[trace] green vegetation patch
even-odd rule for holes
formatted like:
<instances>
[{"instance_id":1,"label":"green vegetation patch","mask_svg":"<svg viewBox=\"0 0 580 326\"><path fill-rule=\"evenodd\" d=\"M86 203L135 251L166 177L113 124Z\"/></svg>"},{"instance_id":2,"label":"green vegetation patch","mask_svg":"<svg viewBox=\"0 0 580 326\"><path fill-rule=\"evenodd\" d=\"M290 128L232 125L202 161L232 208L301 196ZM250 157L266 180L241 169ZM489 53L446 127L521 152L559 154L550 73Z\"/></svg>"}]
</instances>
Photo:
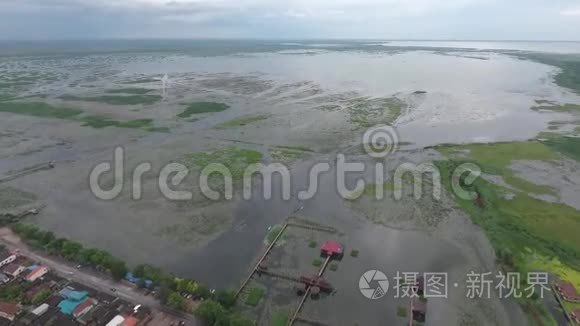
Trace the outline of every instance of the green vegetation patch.
<instances>
[{"instance_id":1,"label":"green vegetation patch","mask_svg":"<svg viewBox=\"0 0 580 326\"><path fill-rule=\"evenodd\" d=\"M223 103L211 102L196 102L189 104L187 108L181 113L176 116L182 118L187 118L193 115L198 114L216 112L221 112L227 110L229 107L229 105Z\"/></svg>"},{"instance_id":2,"label":"green vegetation patch","mask_svg":"<svg viewBox=\"0 0 580 326\"><path fill-rule=\"evenodd\" d=\"M564 112L576 112L580 113L580 105L574 104L564 104L562 105L542 105L533 107L532 109L536 111L545 111Z\"/></svg>"},{"instance_id":3,"label":"green vegetation patch","mask_svg":"<svg viewBox=\"0 0 580 326\"><path fill-rule=\"evenodd\" d=\"M286 326L288 322L289 316L287 312L281 311L277 311L272 315L271 324L273 326Z\"/></svg>"},{"instance_id":4,"label":"green vegetation patch","mask_svg":"<svg viewBox=\"0 0 580 326\"><path fill-rule=\"evenodd\" d=\"M276 240L276 239L282 230L282 226L280 225L276 225L272 227L268 233L266 239L268 244L270 244Z\"/></svg>"},{"instance_id":5,"label":"green vegetation patch","mask_svg":"<svg viewBox=\"0 0 580 326\"><path fill-rule=\"evenodd\" d=\"M308 147L300 146L286 146L280 145L282 146L275 146L274 148L270 148L270 152L272 159L276 162L287 163L291 163L298 160L303 159L309 156L314 151Z\"/></svg>"},{"instance_id":6,"label":"green vegetation patch","mask_svg":"<svg viewBox=\"0 0 580 326\"><path fill-rule=\"evenodd\" d=\"M12 95L6 94L0 94L0 102L7 101L15 99L16 98Z\"/></svg>"},{"instance_id":7,"label":"green vegetation patch","mask_svg":"<svg viewBox=\"0 0 580 326\"><path fill-rule=\"evenodd\" d=\"M331 264L329 267L330 271L337 271L338 269L338 264Z\"/></svg>"},{"instance_id":8,"label":"green vegetation patch","mask_svg":"<svg viewBox=\"0 0 580 326\"><path fill-rule=\"evenodd\" d=\"M471 187L463 186L477 195L475 200L463 200L457 197L457 201L460 205L471 217L474 222L483 227L497 252L499 258L503 260L506 265L525 266L529 253L534 252L547 257L558 257L563 263L576 268L580 267L580 239L577 235L580 228L580 211L566 205L557 203L551 203L536 199L524 193L519 193L510 199L505 198L503 188L479 178ZM440 161L436 163L441 172L443 185L452 193L450 185L451 176L455 168L463 162L457 161Z\"/></svg>"},{"instance_id":9,"label":"green vegetation patch","mask_svg":"<svg viewBox=\"0 0 580 326\"><path fill-rule=\"evenodd\" d=\"M303 159L309 156L309 152L299 150L280 148L272 148L269 150L273 161L283 163L291 163L295 161Z\"/></svg>"},{"instance_id":10,"label":"green vegetation patch","mask_svg":"<svg viewBox=\"0 0 580 326\"><path fill-rule=\"evenodd\" d=\"M32 299L31 302L34 305L38 305L42 303L52 295L52 291L47 289L45 289L36 294Z\"/></svg>"},{"instance_id":11,"label":"green vegetation patch","mask_svg":"<svg viewBox=\"0 0 580 326\"><path fill-rule=\"evenodd\" d=\"M542 256L532 251L533 250L527 250L528 253L525 266L526 266L525 270L533 270L548 271L574 284L576 288L580 288L580 270L571 268L571 267L563 263L556 257L548 257Z\"/></svg>"},{"instance_id":12,"label":"green vegetation patch","mask_svg":"<svg viewBox=\"0 0 580 326\"><path fill-rule=\"evenodd\" d=\"M129 94L140 95L147 94L155 90L151 89L143 88L138 88L134 87L136 88L127 88L113 89L107 90L104 92L111 94Z\"/></svg>"},{"instance_id":13,"label":"green vegetation patch","mask_svg":"<svg viewBox=\"0 0 580 326\"><path fill-rule=\"evenodd\" d=\"M549 100L541 99L536 99L535 102L538 105L557 105L557 103L553 101Z\"/></svg>"},{"instance_id":14,"label":"green vegetation patch","mask_svg":"<svg viewBox=\"0 0 580 326\"><path fill-rule=\"evenodd\" d=\"M397 316L402 318L406 318L408 313L408 309L407 308L403 306L399 306L398 308L397 306Z\"/></svg>"},{"instance_id":15,"label":"green vegetation patch","mask_svg":"<svg viewBox=\"0 0 580 326\"><path fill-rule=\"evenodd\" d=\"M350 116L350 121L359 127L366 128L381 124L392 124L401 114L406 105L403 101L395 97L385 98L374 98L362 97L350 101L346 109Z\"/></svg>"},{"instance_id":16,"label":"green vegetation patch","mask_svg":"<svg viewBox=\"0 0 580 326\"><path fill-rule=\"evenodd\" d=\"M23 86L27 86L33 84L32 82L22 81L16 81L14 82L0 82L0 89L10 89Z\"/></svg>"},{"instance_id":17,"label":"green vegetation patch","mask_svg":"<svg viewBox=\"0 0 580 326\"><path fill-rule=\"evenodd\" d=\"M580 239L577 235L580 230L580 211L563 204L551 203L536 199L524 193L518 193L511 199L504 198L505 189L479 178L470 186L463 184L463 188L470 191L475 195L473 200L465 200L458 197L451 188L451 177L455 168L466 161L439 161L435 163L441 172L443 185L454 197L462 209L469 214L473 222L482 227L495 250L498 261L503 270L520 272L522 276L529 272L541 270L555 274L561 277L569 277L562 274L562 268L554 268L555 264L548 263L542 264L538 263L536 257L552 257L558 260L567 270L578 271L580 267ZM524 310L534 319L551 319L550 315L546 311L540 298L523 298L518 300ZM526 288L525 279L520 288Z\"/></svg>"},{"instance_id":18,"label":"green vegetation patch","mask_svg":"<svg viewBox=\"0 0 580 326\"><path fill-rule=\"evenodd\" d=\"M563 154L575 160L580 161L580 138L576 137L552 137L542 142L554 150ZM580 127L578 127L577 130L580 131Z\"/></svg>"},{"instance_id":19,"label":"green vegetation patch","mask_svg":"<svg viewBox=\"0 0 580 326\"><path fill-rule=\"evenodd\" d=\"M575 311L580 310L580 303L576 303L565 301L563 301L564 309L565 307L566 311L570 313Z\"/></svg>"},{"instance_id":20,"label":"green vegetation patch","mask_svg":"<svg viewBox=\"0 0 580 326\"><path fill-rule=\"evenodd\" d=\"M53 118L80 121L82 125L100 129L108 127L131 128L135 129L139 128L143 128L149 131L162 132L167 132L170 130L163 128L157 128L153 127L153 119L139 119L123 121L114 120L109 117L98 115L91 115L81 116L83 110L69 108L55 107L45 103L39 102L0 102L0 112L6 112L45 118Z\"/></svg>"},{"instance_id":21,"label":"green vegetation patch","mask_svg":"<svg viewBox=\"0 0 580 326\"><path fill-rule=\"evenodd\" d=\"M187 166L196 166L202 169L208 165L214 163L224 164L232 174L235 181L242 178L245 170L249 165L261 162L262 158L262 153L252 150L234 147L228 147L219 150L204 152L199 152L187 155L184 164Z\"/></svg>"},{"instance_id":22,"label":"green vegetation patch","mask_svg":"<svg viewBox=\"0 0 580 326\"><path fill-rule=\"evenodd\" d=\"M9 210L17 208L22 206L29 205L33 203L38 199L37 196L32 193L22 191L18 189L9 187L0 187L0 212L4 212L5 210Z\"/></svg>"},{"instance_id":23,"label":"green vegetation patch","mask_svg":"<svg viewBox=\"0 0 580 326\"><path fill-rule=\"evenodd\" d=\"M255 326L255 322L254 322L242 315L233 311L229 308L224 307L221 303L211 299L209 300L205 300L199 304L198 308L194 312L195 316L200 319L203 323L205 325L244 326Z\"/></svg>"},{"instance_id":24,"label":"green vegetation patch","mask_svg":"<svg viewBox=\"0 0 580 326\"><path fill-rule=\"evenodd\" d=\"M216 128L221 129L231 129L240 127L260 121L265 120L269 118L269 115L252 115L250 116L245 116L237 118L221 123L216 126Z\"/></svg>"},{"instance_id":25,"label":"green vegetation patch","mask_svg":"<svg viewBox=\"0 0 580 326\"><path fill-rule=\"evenodd\" d=\"M354 258L358 257L359 253L359 250L352 250L350 254L351 257L356 257Z\"/></svg>"},{"instance_id":26,"label":"green vegetation patch","mask_svg":"<svg viewBox=\"0 0 580 326\"><path fill-rule=\"evenodd\" d=\"M541 140L556 138L558 138L562 136L560 133L555 132L551 132L543 131L544 132L540 132L536 137L536 139Z\"/></svg>"},{"instance_id":27,"label":"green vegetation patch","mask_svg":"<svg viewBox=\"0 0 580 326\"><path fill-rule=\"evenodd\" d=\"M320 267L322 264L322 260L320 259L315 259L314 261L313 259L312 265L315 267Z\"/></svg>"},{"instance_id":28,"label":"green vegetation patch","mask_svg":"<svg viewBox=\"0 0 580 326\"><path fill-rule=\"evenodd\" d=\"M151 119L140 119L124 121L117 121L105 116L93 115L82 117L79 119L82 123L82 126L88 126L99 129L108 127L131 128L135 129L138 128L152 128L153 120Z\"/></svg>"},{"instance_id":29,"label":"green vegetation patch","mask_svg":"<svg viewBox=\"0 0 580 326\"><path fill-rule=\"evenodd\" d=\"M310 241L309 243L309 247L312 248L318 247L317 246L317 242L315 241Z\"/></svg>"},{"instance_id":30,"label":"green vegetation patch","mask_svg":"<svg viewBox=\"0 0 580 326\"><path fill-rule=\"evenodd\" d=\"M265 292L264 289L258 287L254 287L250 289L249 290L247 297L245 301L245 304L250 306L254 306L254 307L258 305Z\"/></svg>"},{"instance_id":31,"label":"green vegetation patch","mask_svg":"<svg viewBox=\"0 0 580 326\"><path fill-rule=\"evenodd\" d=\"M21 237L24 242L35 249L42 250L51 254L56 255L77 263L86 264L105 270L109 270L114 279L119 280L125 276L128 270L124 262L114 257L107 252L101 250L89 248L85 248L79 243L69 240L60 238L56 238L52 232L45 232L32 225L26 224L14 224L11 229Z\"/></svg>"},{"instance_id":32,"label":"green vegetation patch","mask_svg":"<svg viewBox=\"0 0 580 326\"><path fill-rule=\"evenodd\" d=\"M544 194L555 194L555 190L551 187L543 185L538 185L517 177L514 172L508 166L513 162L519 160L546 161L558 160L558 156L547 146L539 142L531 141L529 142L497 143L493 144L476 144L457 146L443 146L437 147L438 151L447 156L453 158L457 158L457 152L466 155L476 163L485 173L502 176L505 182L519 190L529 193Z\"/></svg>"},{"instance_id":33,"label":"green vegetation patch","mask_svg":"<svg viewBox=\"0 0 580 326\"><path fill-rule=\"evenodd\" d=\"M4 301L20 302L23 298L26 290L25 285L15 282L0 287L0 299Z\"/></svg>"},{"instance_id":34,"label":"green vegetation patch","mask_svg":"<svg viewBox=\"0 0 580 326\"><path fill-rule=\"evenodd\" d=\"M39 102L0 102L0 112L6 112L25 115L48 118L69 119L74 118L82 113L82 111L77 109L59 107L55 107L45 103Z\"/></svg>"},{"instance_id":35,"label":"green vegetation patch","mask_svg":"<svg viewBox=\"0 0 580 326\"><path fill-rule=\"evenodd\" d=\"M170 133L170 128L166 127L150 127L146 128L147 131L152 132L166 133Z\"/></svg>"},{"instance_id":36,"label":"green vegetation patch","mask_svg":"<svg viewBox=\"0 0 580 326\"><path fill-rule=\"evenodd\" d=\"M159 95L111 95L93 96L83 97L68 95L59 97L63 100L74 101L82 101L102 103L112 105L140 105L138 104L148 105L155 104L163 98Z\"/></svg>"},{"instance_id":37,"label":"green vegetation patch","mask_svg":"<svg viewBox=\"0 0 580 326\"><path fill-rule=\"evenodd\" d=\"M555 81L557 85L571 89L580 94L580 57L576 55L560 54L550 54L529 53L518 55L522 58L527 59L561 68L561 70L555 77Z\"/></svg>"},{"instance_id":38,"label":"green vegetation patch","mask_svg":"<svg viewBox=\"0 0 580 326\"><path fill-rule=\"evenodd\" d=\"M231 311L231 309L235 303L235 297L232 291L219 291L215 294L206 286L193 280L179 278L151 265L143 264L135 266L133 270L134 276L142 281L135 284L141 288L146 286L145 280L151 280L157 292L157 297L162 304L190 313L191 307L181 294L190 294L203 299L195 315L207 322L217 317L225 318L228 323L219 325L229 325L250 326L255 324L244 317ZM124 262L105 251L93 248L85 248L81 243L62 238L57 238L52 232L42 231L35 226L28 224L17 223L11 225L12 231L16 234L28 245L34 249L53 255L61 257L68 261L85 266L90 266L96 269L109 272L114 280L118 281L124 278L129 270ZM20 302L27 285L13 282L7 286L0 287L0 299ZM33 303L44 301L46 293L41 292L32 299Z\"/></svg>"}]
</instances>

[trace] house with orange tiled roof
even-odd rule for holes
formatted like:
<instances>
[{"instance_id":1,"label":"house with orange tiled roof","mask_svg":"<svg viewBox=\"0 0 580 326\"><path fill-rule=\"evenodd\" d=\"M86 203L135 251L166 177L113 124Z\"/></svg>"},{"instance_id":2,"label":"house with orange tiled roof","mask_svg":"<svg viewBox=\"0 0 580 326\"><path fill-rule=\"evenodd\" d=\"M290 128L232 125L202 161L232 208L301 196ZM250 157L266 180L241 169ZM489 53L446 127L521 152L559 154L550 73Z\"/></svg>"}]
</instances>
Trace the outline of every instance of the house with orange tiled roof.
<instances>
[{"instance_id":1,"label":"house with orange tiled roof","mask_svg":"<svg viewBox=\"0 0 580 326\"><path fill-rule=\"evenodd\" d=\"M36 266L27 276L26 274L25 280L29 282L33 282L38 279L45 275L49 272L49 268L45 266Z\"/></svg>"},{"instance_id":2,"label":"house with orange tiled roof","mask_svg":"<svg viewBox=\"0 0 580 326\"><path fill-rule=\"evenodd\" d=\"M9 302L0 301L0 317L13 321L16 317L21 311L21 307L18 304Z\"/></svg>"},{"instance_id":3,"label":"house with orange tiled roof","mask_svg":"<svg viewBox=\"0 0 580 326\"><path fill-rule=\"evenodd\" d=\"M76 319L80 318L92 309L96 304L96 300L89 298L86 299L73 310L73 315Z\"/></svg>"}]
</instances>

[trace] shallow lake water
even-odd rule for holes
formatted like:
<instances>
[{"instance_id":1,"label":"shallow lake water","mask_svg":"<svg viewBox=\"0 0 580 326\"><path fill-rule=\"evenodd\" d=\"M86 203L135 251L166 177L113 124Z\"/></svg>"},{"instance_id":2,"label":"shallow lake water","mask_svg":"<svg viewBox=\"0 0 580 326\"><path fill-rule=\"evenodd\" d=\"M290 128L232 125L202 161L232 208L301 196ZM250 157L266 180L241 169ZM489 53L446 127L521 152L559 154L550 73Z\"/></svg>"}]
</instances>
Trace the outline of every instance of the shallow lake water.
<instances>
[{"instance_id":1,"label":"shallow lake water","mask_svg":"<svg viewBox=\"0 0 580 326\"><path fill-rule=\"evenodd\" d=\"M250 112L253 106L264 106L271 90L288 84L299 85L288 89L288 94L304 88L304 95L284 100L284 105L277 105L275 95L269 105L271 115L293 113L288 108L312 109L317 97L328 96L330 102L346 93L351 97L397 97L407 104L394 124L400 135L400 140L418 148L445 143L461 143L524 140L535 136L547 127L548 122L566 116L536 112L530 109L539 100L561 103L580 103L580 97L554 84L553 78L558 68L489 51L462 51L442 52L389 49L366 51L364 47L333 51L342 45L293 43L270 51L240 51L234 54L203 55L177 51L167 51L162 54L96 54L86 57L47 59L44 65L56 70L63 61L70 74L62 80L36 88L54 96L110 87L120 81L137 77L157 77L167 74L180 96L202 98L211 91L211 100L219 100L220 91L228 92L227 79L241 78L236 86L247 86L252 92L225 96L235 108L223 113L181 126L170 134L152 134L123 138L119 137L119 142L143 151L182 141L205 142L196 137L210 130L215 123ZM449 272L456 276L475 265L490 270L493 266L493 252L480 231L464 215L449 226L458 230L459 241L449 234L433 234L420 227L414 230L400 229L374 224L363 214L353 211L336 192L335 179L331 172L320 179L320 189L315 197L307 201L274 199L265 201L260 195L235 204L233 225L215 239L198 248L186 247L158 259L169 271L199 280L215 288L235 287L261 252L268 229L293 214L339 229L351 247L359 248L363 254L358 265L344 269L342 278L335 280L344 288L331 302L346 311L353 298L361 313L375 314L382 309L381 304L371 305L361 299L357 286L360 274L374 267L392 275L397 271L425 272ZM86 191L86 176L93 163L110 157L109 149L116 140L106 144L90 143L81 153L74 143L64 149L48 148L21 156L8 157L0 162L0 173L23 166L30 156L35 163L56 160L79 161L87 166L77 188ZM64 211L83 212L85 204L60 201L63 205L54 211L60 218L39 222L76 239L88 234L92 242L108 247L132 244L121 229L107 242L92 230L75 231L74 225L58 225ZM336 152L360 146L360 139L350 139L341 147L320 153L291 167L296 188L306 189L310 165L319 159L333 163ZM435 301L429 325L449 325L458 313L454 303ZM205 93L203 89L187 90L188 81L214 77L221 80ZM281 138L285 131L270 128L264 132L262 139ZM78 216L98 224L99 215L108 212L96 210ZM151 237L150 241L136 230L142 242L164 241L165 248L176 244L170 240ZM114 202L109 210L116 213L117 204L129 213L133 207L123 202ZM465 48L498 49L492 44L465 44ZM518 311L506 319L509 325L521 325ZM379 317L395 323L393 304L388 312ZM44 175L43 184L46 192L55 181ZM48 199L63 198L68 194L56 190ZM20 184L33 188L37 181L31 177ZM176 156L188 152L189 148L175 148ZM136 248L123 248L122 252L127 256ZM83 160L84 153L94 155L94 160ZM409 159L411 155L402 152L398 159ZM83 200L95 199L83 191ZM419 152L417 161L429 158ZM35 61L36 66L43 66L41 58ZM138 222L137 209L131 219ZM81 221L75 225L79 229L86 224ZM167 207L148 203L160 210ZM152 221L146 232L156 227ZM255 149L251 142L243 146ZM88 80L91 88L81 85ZM320 113L320 119L326 119L325 113ZM394 42L388 46L403 46ZM344 130L333 130L337 135ZM465 248L466 242L474 248Z\"/></svg>"},{"instance_id":2,"label":"shallow lake water","mask_svg":"<svg viewBox=\"0 0 580 326\"><path fill-rule=\"evenodd\" d=\"M337 94L353 91L362 96L379 97L396 96L406 101L409 107L395 123L399 130L403 141L425 146L443 143L462 143L519 140L532 138L545 128L548 121L556 119L557 115L539 114L529 109L537 104L534 100L546 100L561 103L580 103L580 97L555 85L552 79L558 68L496 53L484 52L475 54L458 52L444 54L425 51L371 53L363 51L339 51L322 50L314 52L298 50L290 53L286 51L212 57L172 56L151 62L133 62L120 67L129 73L181 75L189 73L204 74L227 74L235 76L250 76L279 85L291 83L308 82L320 87L324 93ZM410 96L416 91L427 92L418 96Z\"/></svg>"}]
</instances>

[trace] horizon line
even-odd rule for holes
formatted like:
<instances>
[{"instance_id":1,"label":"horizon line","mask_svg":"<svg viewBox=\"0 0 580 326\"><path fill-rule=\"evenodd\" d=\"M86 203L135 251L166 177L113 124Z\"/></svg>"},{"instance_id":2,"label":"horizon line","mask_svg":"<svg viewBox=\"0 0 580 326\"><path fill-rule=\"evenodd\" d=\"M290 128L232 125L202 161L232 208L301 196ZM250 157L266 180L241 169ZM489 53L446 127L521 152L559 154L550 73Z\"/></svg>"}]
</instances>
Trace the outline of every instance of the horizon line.
<instances>
[{"instance_id":1,"label":"horizon line","mask_svg":"<svg viewBox=\"0 0 580 326\"><path fill-rule=\"evenodd\" d=\"M474 39L434 38L430 39L414 38L324 38L262 38L258 37L236 38L227 37L197 38L193 37L189 38L179 37L98 37L94 38L58 38L36 39L4 39L0 38L0 42L65 42L102 41L274 41L278 42L291 41L357 41L398 42L402 41L411 42L519 42L542 43L552 42L557 43L580 43L580 40L558 40L518 39Z\"/></svg>"}]
</instances>

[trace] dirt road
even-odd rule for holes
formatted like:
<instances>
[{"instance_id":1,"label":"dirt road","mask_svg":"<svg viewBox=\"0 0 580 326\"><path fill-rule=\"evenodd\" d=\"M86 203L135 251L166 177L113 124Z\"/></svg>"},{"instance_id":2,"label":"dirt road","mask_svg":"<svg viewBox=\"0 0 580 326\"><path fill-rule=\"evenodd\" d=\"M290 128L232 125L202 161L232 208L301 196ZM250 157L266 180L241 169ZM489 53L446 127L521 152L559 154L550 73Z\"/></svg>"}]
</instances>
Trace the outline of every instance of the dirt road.
<instances>
[{"instance_id":1,"label":"dirt road","mask_svg":"<svg viewBox=\"0 0 580 326\"><path fill-rule=\"evenodd\" d=\"M203 324L194 318L194 317L172 309L163 305L152 296L147 296L140 292L136 287L122 283L116 282L109 277L101 273L86 269L77 269L65 261L58 259L41 255L32 251L8 228L0 228L0 242L5 245L8 250L13 251L18 250L22 255L47 266L55 273L69 280L83 284L102 292L111 294L127 301L149 307L160 312L173 316L177 319L187 321L186 325L195 326ZM114 293L111 289L115 289Z\"/></svg>"}]
</instances>

